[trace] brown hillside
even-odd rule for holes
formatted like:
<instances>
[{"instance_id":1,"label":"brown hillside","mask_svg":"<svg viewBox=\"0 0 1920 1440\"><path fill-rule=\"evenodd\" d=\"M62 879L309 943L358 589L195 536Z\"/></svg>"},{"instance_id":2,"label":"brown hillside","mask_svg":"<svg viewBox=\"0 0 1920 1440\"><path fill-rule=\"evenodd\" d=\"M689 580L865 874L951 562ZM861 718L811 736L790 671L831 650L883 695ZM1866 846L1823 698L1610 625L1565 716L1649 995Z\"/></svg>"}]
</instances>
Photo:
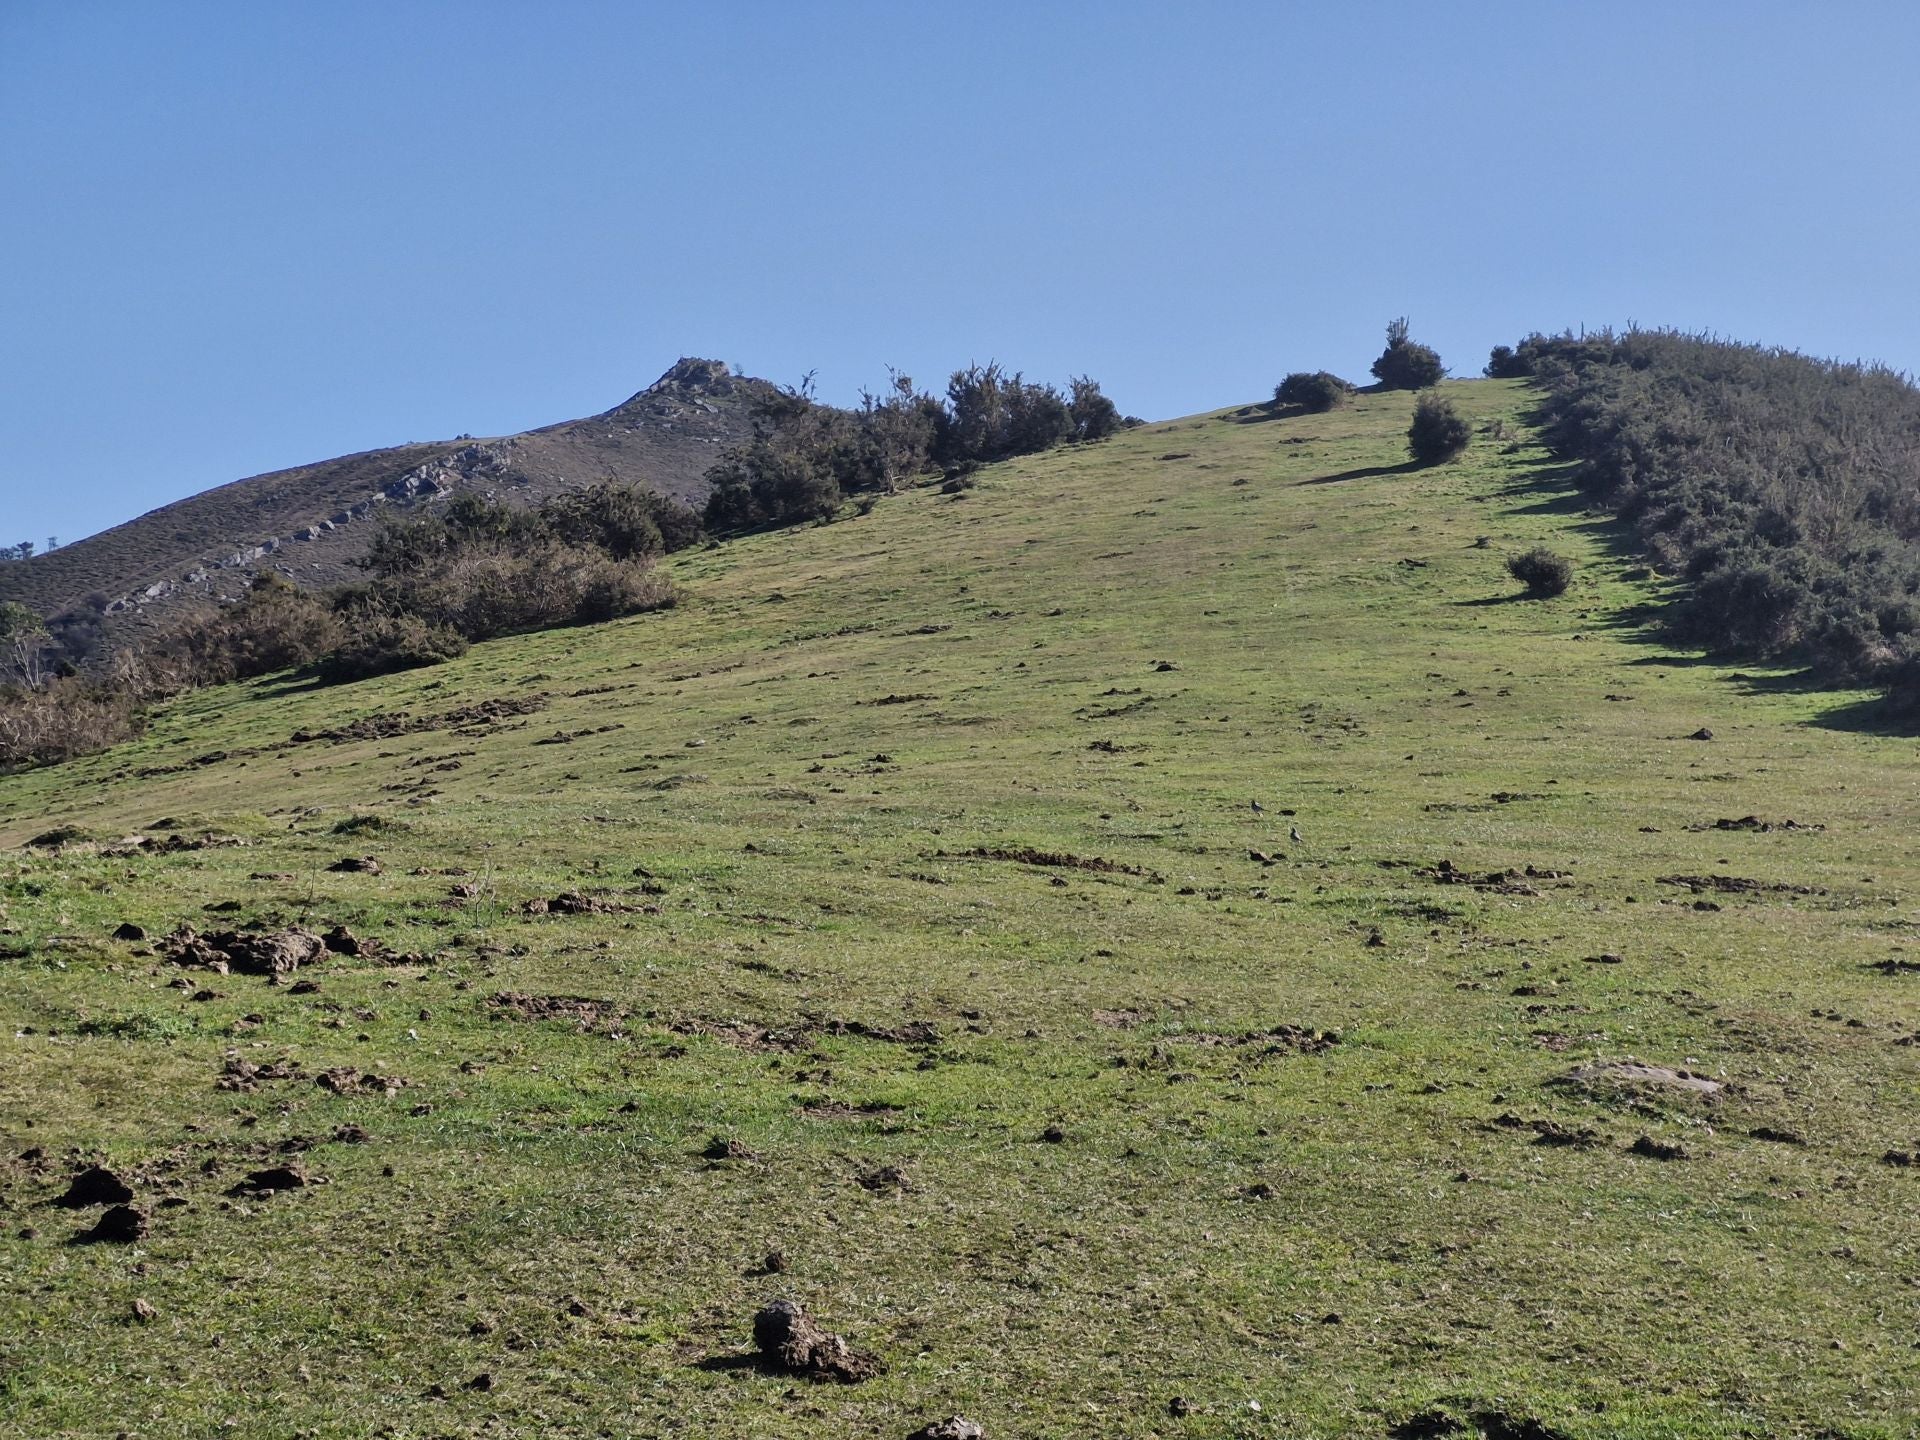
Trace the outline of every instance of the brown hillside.
<instances>
[{"instance_id":1,"label":"brown hillside","mask_svg":"<svg viewBox=\"0 0 1920 1440\"><path fill-rule=\"evenodd\" d=\"M379 518L469 488L526 504L600 480L639 484L697 505L705 498L704 474L725 447L748 436L752 398L769 390L768 382L733 376L720 361L682 359L650 387L602 414L510 436L413 444L369 451L235 481L159 508L114 528L25 562L0 564L0 600L17 600L48 616L76 606L105 610L115 631L151 622L190 603L238 595L262 569L276 571L303 585L328 585L355 577L351 562L365 552Z\"/></svg>"}]
</instances>

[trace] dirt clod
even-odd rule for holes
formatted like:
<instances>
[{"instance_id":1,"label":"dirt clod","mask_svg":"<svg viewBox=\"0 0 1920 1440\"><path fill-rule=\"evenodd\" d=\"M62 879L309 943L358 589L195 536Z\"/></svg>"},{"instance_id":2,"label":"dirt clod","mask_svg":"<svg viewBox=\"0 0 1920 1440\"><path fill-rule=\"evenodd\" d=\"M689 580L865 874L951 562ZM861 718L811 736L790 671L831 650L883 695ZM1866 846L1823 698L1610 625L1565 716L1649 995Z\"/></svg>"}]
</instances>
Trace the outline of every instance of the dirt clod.
<instances>
[{"instance_id":1,"label":"dirt clod","mask_svg":"<svg viewBox=\"0 0 1920 1440\"><path fill-rule=\"evenodd\" d=\"M1686 1148L1678 1143L1664 1141L1642 1134L1628 1147L1629 1153L1645 1158L1663 1161L1687 1159L1690 1155Z\"/></svg>"},{"instance_id":2,"label":"dirt clod","mask_svg":"<svg viewBox=\"0 0 1920 1440\"><path fill-rule=\"evenodd\" d=\"M126 1204L119 1204L105 1211L95 1226L74 1236L72 1244L110 1243L119 1244L134 1243L145 1237L150 1219L145 1212Z\"/></svg>"},{"instance_id":3,"label":"dirt clod","mask_svg":"<svg viewBox=\"0 0 1920 1440\"><path fill-rule=\"evenodd\" d=\"M345 857L328 866L328 871L334 873L357 873L377 876L383 872L382 863L374 856L361 856L359 857Z\"/></svg>"},{"instance_id":4,"label":"dirt clod","mask_svg":"<svg viewBox=\"0 0 1920 1440\"><path fill-rule=\"evenodd\" d=\"M134 1192L119 1176L105 1167L91 1166L80 1171L72 1178L68 1190L52 1202L57 1206L73 1209L88 1208L99 1205L121 1205L133 1200Z\"/></svg>"},{"instance_id":5,"label":"dirt clod","mask_svg":"<svg viewBox=\"0 0 1920 1440\"><path fill-rule=\"evenodd\" d=\"M984 1440L984 1430L981 1425L963 1416L955 1415L925 1425L911 1434L907 1440Z\"/></svg>"},{"instance_id":6,"label":"dirt clod","mask_svg":"<svg viewBox=\"0 0 1920 1440\"><path fill-rule=\"evenodd\" d=\"M161 953L176 964L206 969L222 975L231 972L272 976L286 976L305 964L325 958L329 949L319 936L298 927L277 931L213 932L201 937L191 927L183 926L161 941Z\"/></svg>"},{"instance_id":7,"label":"dirt clod","mask_svg":"<svg viewBox=\"0 0 1920 1440\"><path fill-rule=\"evenodd\" d=\"M762 1308L753 1318L754 1341L764 1363L784 1373L817 1382L858 1383L882 1373L884 1367L876 1356L854 1351L841 1336L822 1330L796 1301L778 1300Z\"/></svg>"}]
</instances>

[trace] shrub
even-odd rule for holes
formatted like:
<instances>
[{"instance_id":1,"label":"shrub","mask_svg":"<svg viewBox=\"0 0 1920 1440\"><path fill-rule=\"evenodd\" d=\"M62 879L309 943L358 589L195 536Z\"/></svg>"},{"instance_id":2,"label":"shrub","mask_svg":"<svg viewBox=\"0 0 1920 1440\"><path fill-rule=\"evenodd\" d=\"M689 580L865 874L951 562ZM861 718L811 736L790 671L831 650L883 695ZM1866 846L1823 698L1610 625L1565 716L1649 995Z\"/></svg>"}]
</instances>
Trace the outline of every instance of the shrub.
<instances>
[{"instance_id":1,"label":"shrub","mask_svg":"<svg viewBox=\"0 0 1920 1440\"><path fill-rule=\"evenodd\" d=\"M1103 439L1117 432L1123 423L1117 407L1102 391L1098 383L1087 376L1072 377L1068 407L1073 429L1072 439L1079 443L1089 443Z\"/></svg>"},{"instance_id":2,"label":"shrub","mask_svg":"<svg viewBox=\"0 0 1920 1440\"><path fill-rule=\"evenodd\" d=\"M116 689L79 676L52 680L36 688L0 688L0 770L55 763L101 750L139 735L143 720L141 697L130 691Z\"/></svg>"},{"instance_id":3,"label":"shrub","mask_svg":"<svg viewBox=\"0 0 1920 1440\"><path fill-rule=\"evenodd\" d=\"M1529 551L1510 558L1507 563L1508 572L1526 587L1527 593L1536 598L1548 598L1562 594L1571 583L1574 567L1571 561L1544 547L1537 547Z\"/></svg>"},{"instance_id":4,"label":"shrub","mask_svg":"<svg viewBox=\"0 0 1920 1440\"><path fill-rule=\"evenodd\" d=\"M469 647L465 638L449 627L430 623L414 615L378 616L356 631L350 640L322 659L315 668L320 678L330 683L342 683L432 665L464 655Z\"/></svg>"},{"instance_id":5,"label":"shrub","mask_svg":"<svg viewBox=\"0 0 1920 1440\"><path fill-rule=\"evenodd\" d=\"M1501 379L1524 378L1533 375L1532 364L1527 356L1506 345L1496 345L1491 351L1489 360L1482 373L1488 378Z\"/></svg>"},{"instance_id":6,"label":"shrub","mask_svg":"<svg viewBox=\"0 0 1920 1440\"><path fill-rule=\"evenodd\" d=\"M1325 413L1345 404L1353 392L1352 384L1329 372L1294 372L1286 376L1274 392L1274 403L1280 406L1296 406L1309 413Z\"/></svg>"},{"instance_id":7,"label":"shrub","mask_svg":"<svg viewBox=\"0 0 1920 1440\"><path fill-rule=\"evenodd\" d=\"M1466 449L1471 439L1471 426L1449 401L1436 395L1427 395L1418 400L1408 432L1408 449L1414 460L1423 465L1437 464L1453 459Z\"/></svg>"},{"instance_id":8,"label":"shrub","mask_svg":"<svg viewBox=\"0 0 1920 1440\"><path fill-rule=\"evenodd\" d=\"M1387 325L1387 346L1371 367L1371 372L1386 390L1429 388L1445 377L1445 369L1437 353L1431 347L1409 340L1407 318L1401 317Z\"/></svg>"}]
</instances>

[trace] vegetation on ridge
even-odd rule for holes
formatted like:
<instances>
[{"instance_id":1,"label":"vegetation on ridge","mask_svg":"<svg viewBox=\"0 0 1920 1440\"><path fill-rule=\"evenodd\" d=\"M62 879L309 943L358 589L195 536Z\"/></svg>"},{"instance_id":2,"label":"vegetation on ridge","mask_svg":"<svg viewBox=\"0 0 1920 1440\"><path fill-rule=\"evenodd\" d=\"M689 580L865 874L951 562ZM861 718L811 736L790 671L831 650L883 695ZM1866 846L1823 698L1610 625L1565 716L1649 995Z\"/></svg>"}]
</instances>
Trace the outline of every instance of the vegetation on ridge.
<instances>
[{"instance_id":1,"label":"vegetation on ridge","mask_svg":"<svg viewBox=\"0 0 1920 1440\"><path fill-rule=\"evenodd\" d=\"M862 520L685 549L659 565L689 600L649 617L493 640L438 668L312 691L272 678L182 696L127 748L0 781L0 1127L15 1139L0 1158L0 1431L35 1436L628 1436L905 1435L957 1411L989 1437L1511 1436L1573 1440L1894 1439L1918 1392L1913 938L1920 869L1910 742L1832 724L1835 703L1669 648L1634 619L1662 588L1621 558L1522 419L1534 397L1496 382L1443 385L1478 437L1453 465L1402 464L1413 395L1369 392L1327 417L1237 407L983 468L963 500L915 485ZM771 1372L755 1348L755 1314L790 1298L882 1373L828 1385ZM1502 560L1542 544L1580 564L1564 597L1517 605ZM70 1245L117 1207L53 1205L96 1163L133 1192L121 1237Z\"/></svg>"},{"instance_id":2,"label":"vegetation on ridge","mask_svg":"<svg viewBox=\"0 0 1920 1440\"><path fill-rule=\"evenodd\" d=\"M1920 674L1920 392L1907 378L1883 367L1818 361L1789 351L1672 332L1637 331L1531 337L1493 352L1489 374L1527 374L1538 389L1545 439L1589 495L1621 516L1658 567L1684 581L1667 608L1676 636L1720 654L1799 662L1829 685L1876 684L1887 687L1894 712L1913 721Z\"/></svg>"}]
</instances>

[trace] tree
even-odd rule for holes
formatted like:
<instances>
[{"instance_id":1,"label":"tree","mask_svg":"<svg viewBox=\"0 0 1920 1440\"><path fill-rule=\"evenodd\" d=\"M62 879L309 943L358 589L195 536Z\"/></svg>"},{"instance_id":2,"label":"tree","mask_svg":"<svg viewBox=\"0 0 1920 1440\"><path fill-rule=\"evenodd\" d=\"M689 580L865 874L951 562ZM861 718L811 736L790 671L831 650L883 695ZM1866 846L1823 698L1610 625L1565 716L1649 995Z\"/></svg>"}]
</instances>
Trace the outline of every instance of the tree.
<instances>
[{"instance_id":1,"label":"tree","mask_svg":"<svg viewBox=\"0 0 1920 1440\"><path fill-rule=\"evenodd\" d=\"M1087 376L1072 377L1068 408L1072 423L1074 441L1084 443L1100 440L1118 431L1121 426L1121 418L1114 402L1104 395L1098 383Z\"/></svg>"},{"instance_id":2,"label":"tree","mask_svg":"<svg viewBox=\"0 0 1920 1440\"><path fill-rule=\"evenodd\" d=\"M1426 345L1410 341L1407 317L1400 317L1387 325L1387 347L1372 365L1371 372L1386 390L1419 389L1436 385L1446 374L1438 353Z\"/></svg>"},{"instance_id":3,"label":"tree","mask_svg":"<svg viewBox=\"0 0 1920 1440\"><path fill-rule=\"evenodd\" d=\"M1437 395L1424 395L1418 401L1408 433L1408 449L1414 460L1424 465L1434 465L1453 459L1467 448L1471 438L1471 426L1449 401Z\"/></svg>"},{"instance_id":4,"label":"tree","mask_svg":"<svg viewBox=\"0 0 1920 1440\"><path fill-rule=\"evenodd\" d=\"M43 619L22 603L0 601L0 673L8 682L30 689L37 689L46 683L49 675L46 656L49 637Z\"/></svg>"}]
</instances>

